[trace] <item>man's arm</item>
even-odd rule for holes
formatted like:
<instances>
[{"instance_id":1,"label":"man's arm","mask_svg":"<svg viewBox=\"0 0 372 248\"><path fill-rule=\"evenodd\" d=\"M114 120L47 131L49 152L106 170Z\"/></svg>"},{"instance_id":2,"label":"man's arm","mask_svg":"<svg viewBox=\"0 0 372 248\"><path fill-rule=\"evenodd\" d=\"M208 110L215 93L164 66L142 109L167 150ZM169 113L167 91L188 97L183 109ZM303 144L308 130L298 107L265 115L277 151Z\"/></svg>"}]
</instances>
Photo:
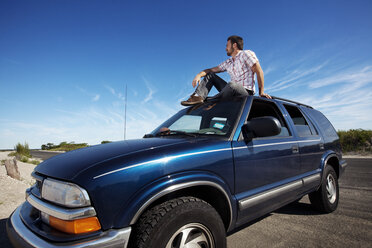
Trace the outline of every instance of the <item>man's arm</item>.
<instances>
[{"instance_id":1,"label":"man's arm","mask_svg":"<svg viewBox=\"0 0 372 248\"><path fill-rule=\"evenodd\" d=\"M196 75L192 82L193 87L197 86L200 82L202 76L203 77L205 76L209 73L217 73L221 72L221 70L219 66L217 66L212 68L206 69L202 71Z\"/></svg>"},{"instance_id":2,"label":"man's arm","mask_svg":"<svg viewBox=\"0 0 372 248\"><path fill-rule=\"evenodd\" d=\"M256 73L257 77L258 84L259 90L259 94L261 97L265 97L271 99L271 98L268 94L264 93L264 75L261 67L259 63L260 62L256 62L251 68L254 73Z\"/></svg>"}]
</instances>

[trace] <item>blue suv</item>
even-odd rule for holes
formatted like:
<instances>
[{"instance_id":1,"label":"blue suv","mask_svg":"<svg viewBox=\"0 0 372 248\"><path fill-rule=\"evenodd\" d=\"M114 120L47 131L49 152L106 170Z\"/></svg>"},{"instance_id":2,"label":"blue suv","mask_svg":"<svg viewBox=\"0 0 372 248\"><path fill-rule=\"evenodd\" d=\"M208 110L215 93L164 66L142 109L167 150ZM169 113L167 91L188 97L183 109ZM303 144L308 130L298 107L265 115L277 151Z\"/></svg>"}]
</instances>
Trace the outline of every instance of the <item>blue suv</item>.
<instances>
[{"instance_id":1,"label":"blue suv","mask_svg":"<svg viewBox=\"0 0 372 248\"><path fill-rule=\"evenodd\" d=\"M122 247L156 248L187 247L226 247L226 234L244 224L309 194L311 204L320 211L328 213L336 210L339 199L338 181L347 164L342 158L339 139L334 128L323 114L309 106L281 98L267 99L251 96L218 102L209 102L183 109L142 139L110 143L77 150L56 156L38 165L32 174L37 183L26 191L26 201L13 212L7 223L8 238L15 247Z\"/></svg>"}]
</instances>

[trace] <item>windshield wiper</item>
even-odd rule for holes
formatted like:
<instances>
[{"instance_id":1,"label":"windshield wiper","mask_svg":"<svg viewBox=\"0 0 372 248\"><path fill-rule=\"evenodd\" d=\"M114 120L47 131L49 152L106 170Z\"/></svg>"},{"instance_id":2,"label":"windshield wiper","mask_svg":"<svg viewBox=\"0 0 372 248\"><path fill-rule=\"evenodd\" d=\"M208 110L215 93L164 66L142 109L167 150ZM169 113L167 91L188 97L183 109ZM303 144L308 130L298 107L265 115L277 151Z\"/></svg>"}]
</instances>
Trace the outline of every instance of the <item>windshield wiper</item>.
<instances>
[{"instance_id":1,"label":"windshield wiper","mask_svg":"<svg viewBox=\"0 0 372 248\"><path fill-rule=\"evenodd\" d=\"M147 134L144 135L143 138L149 138L163 136L179 135L183 135L192 137L196 137L199 135L196 133L189 133L184 131L174 130L167 130L169 131L160 132L156 134L155 135L151 133Z\"/></svg>"},{"instance_id":2,"label":"windshield wiper","mask_svg":"<svg viewBox=\"0 0 372 248\"><path fill-rule=\"evenodd\" d=\"M174 130L170 130L167 132L169 133L164 135L184 135L192 137L197 137L197 134L195 133L189 133L184 131Z\"/></svg>"}]
</instances>

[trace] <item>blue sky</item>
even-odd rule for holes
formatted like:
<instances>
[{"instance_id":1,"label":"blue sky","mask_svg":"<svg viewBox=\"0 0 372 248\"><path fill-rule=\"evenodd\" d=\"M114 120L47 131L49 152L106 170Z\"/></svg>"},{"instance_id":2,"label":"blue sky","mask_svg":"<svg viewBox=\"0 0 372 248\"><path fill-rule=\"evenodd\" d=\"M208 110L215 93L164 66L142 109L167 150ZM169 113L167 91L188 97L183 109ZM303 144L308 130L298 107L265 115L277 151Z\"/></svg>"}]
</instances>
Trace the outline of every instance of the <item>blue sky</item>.
<instances>
[{"instance_id":1,"label":"blue sky","mask_svg":"<svg viewBox=\"0 0 372 248\"><path fill-rule=\"evenodd\" d=\"M140 138L183 107L178 102L187 98L192 91L191 81L196 74L203 69L215 66L228 58L225 51L226 38L235 33L245 39L245 49L254 50L264 71L266 93L303 102L321 110L331 121L338 131L359 128L372 129L372 117L372 1L289 1L176 1L87 1L71 0L25 1L1 0L0 5L0 149L13 148L17 142L26 142L33 148L40 148L41 144L67 142L85 142L93 145L105 140L122 140L124 135L124 110L125 86L128 86L127 107L127 139ZM224 79L229 80L228 74L221 74Z\"/></svg>"}]
</instances>

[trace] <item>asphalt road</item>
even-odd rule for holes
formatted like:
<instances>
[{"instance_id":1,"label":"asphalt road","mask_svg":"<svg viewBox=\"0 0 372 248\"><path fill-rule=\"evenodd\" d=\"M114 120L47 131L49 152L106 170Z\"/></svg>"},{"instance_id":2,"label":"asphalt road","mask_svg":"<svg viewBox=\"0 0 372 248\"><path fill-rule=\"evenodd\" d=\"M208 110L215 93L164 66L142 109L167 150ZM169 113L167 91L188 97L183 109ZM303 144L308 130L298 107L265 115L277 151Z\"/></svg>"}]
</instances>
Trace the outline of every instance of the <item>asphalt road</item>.
<instances>
[{"instance_id":1,"label":"asphalt road","mask_svg":"<svg viewBox=\"0 0 372 248\"><path fill-rule=\"evenodd\" d=\"M227 239L228 248L265 247L333 247L372 247L372 159L347 159L348 165L345 173L339 182L340 186L340 199L338 209L334 212L330 214L320 214L312 209L307 196L303 198L300 202L288 205L261 218L252 223L246 225L236 232L229 235ZM6 218L0 221L0 247L5 248L11 248L6 236L5 228Z\"/></svg>"},{"instance_id":2,"label":"asphalt road","mask_svg":"<svg viewBox=\"0 0 372 248\"><path fill-rule=\"evenodd\" d=\"M45 160L49 158L62 153L62 152L47 151L35 150L30 150L30 155L31 153L32 157L39 158L43 160Z\"/></svg>"}]
</instances>

